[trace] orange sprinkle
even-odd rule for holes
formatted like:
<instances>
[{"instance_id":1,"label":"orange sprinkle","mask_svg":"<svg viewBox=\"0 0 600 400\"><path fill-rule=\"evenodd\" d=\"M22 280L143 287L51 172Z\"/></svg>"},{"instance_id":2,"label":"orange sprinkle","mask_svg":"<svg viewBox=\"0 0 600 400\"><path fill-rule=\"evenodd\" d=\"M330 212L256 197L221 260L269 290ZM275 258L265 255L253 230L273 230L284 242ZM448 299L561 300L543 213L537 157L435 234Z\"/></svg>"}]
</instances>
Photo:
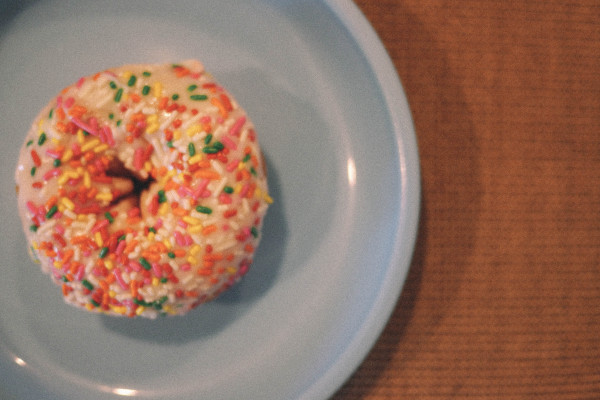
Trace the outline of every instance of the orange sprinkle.
<instances>
[{"instance_id":1,"label":"orange sprinkle","mask_svg":"<svg viewBox=\"0 0 600 400\"><path fill-rule=\"evenodd\" d=\"M244 246L244 250L248 253L253 253L254 251L254 247L249 243Z\"/></svg>"},{"instance_id":2,"label":"orange sprinkle","mask_svg":"<svg viewBox=\"0 0 600 400\"><path fill-rule=\"evenodd\" d=\"M106 280L101 280L100 282L99 280L99 285L104 291L108 291L109 290L109 286ZM115 274L109 274L109 276L113 276Z\"/></svg>"},{"instance_id":3,"label":"orange sprinkle","mask_svg":"<svg viewBox=\"0 0 600 400\"><path fill-rule=\"evenodd\" d=\"M177 257L184 257L186 255L186 251L182 249L175 249L174 251L173 249L173 254Z\"/></svg>"},{"instance_id":4,"label":"orange sprinkle","mask_svg":"<svg viewBox=\"0 0 600 400\"><path fill-rule=\"evenodd\" d=\"M198 270L198 275L204 276L208 276L212 275L212 270L208 268L203 268Z\"/></svg>"},{"instance_id":5,"label":"orange sprinkle","mask_svg":"<svg viewBox=\"0 0 600 400\"><path fill-rule=\"evenodd\" d=\"M196 291L185 291L184 294L187 297L194 298L198 297L198 292Z\"/></svg>"},{"instance_id":6,"label":"orange sprinkle","mask_svg":"<svg viewBox=\"0 0 600 400\"><path fill-rule=\"evenodd\" d=\"M137 297L138 295L138 288L137 281L135 280L131 280L130 283L130 290L132 297Z\"/></svg>"},{"instance_id":7,"label":"orange sprinkle","mask_svg":"<svg viewBox=\"0 0 600 400\"><path fill-rule=\"evenodd\" d=\"M60 107L55 110L55 113L57 117L60 121L63 121L66 117L65 113L62 107Z\"/></svg>"},{"instance_id":8,"label":"orange sprinkle","mask_svg":"<svg viewBox=\"0 0 600 400\"><path fill-rule=\"evenodd\" d=\"M141 97L137 94L135 93L131 93L129 96L131 100L135 103L139 103L141 99Z\"/></svg>"},{"instance_id":9,"label":"orange sprinkle","mask_svg":"<svg viewBox=\"0 0 600 400\"><path fill-rule=\"evenodd\" d=\"M216 253L210 253L206 254L203 256L203 260L208 261L219 261L223 259L224 257L224 255L222 253L218 252Z\"/></svg>"},{"instance_id":10,"label":"orange sprinkle","mask_svg":"<svg viewBox=\"0 0 600 400\"><path fill-rule=\"evenodd\" d=\"M134 239L126 245L123 251L125 252L123 253L129 253L133 251L138 244L138 241Z\"/></svg>"},{"instance_id":11,"label":"orange sprinkle","mask_svg":"<svg viewBox=\"0 0 600 400\"><path fill-rule=\"evenodd\" d=\"M143 252L142 253L142 257L146 258L148 261L152 262L156 262L160 261L161 256L155 252L145 251Z\"/></svg>"},{"instance_id":12,"label":"orange sprinkle","mask_svg":"<svg viewBox=\"0 0 600 400\"><path fill-rule=\"evenodd\" d=\"M168 97L161 97L159 101L159 102L158 106L159 110L164 110L166 108L168 100Z\"/></svg>"},{"instance_id":13,"label":"orange sprinkle","mask_svg":"<svg viewBox=\"0 0 600 400\"><path fill-rule=\"evenodd\" d=\"M208 235L214 232L218 229L216 225L212 224L214 225L209 225L203 228L202 231L202 235Z\"/></svg>"},{"instance_id":14,"label":"orange sprinkle","mask_svg":"<svg viewBox=\"0 0 600 400\"><path fill-rule=\"evenodd\" d=\"M203 179L216 180L221 178L221 176L217 171L210 169L202 169L195 172L194 175L197 178Z\"/></svg>"},{"instance_id":15,"label":"orange sprinkle","mask_svg":"<svg viewBox=\"0 0 600 400\"><path fill-rule=\"evenodd\" d=\"M62 293L65 297L73 290L70 286L65 283L63 283L62 286Z\"/></svg>"},{"instance_id":16,"label":"orange sprinkle","mask_svg":"<svg viewBox=\"0 0 600 400\"><path fill-rule=\"evenodd\" d=\"M49 198L50 199L46 202L45 206L49 209L53 207L58 201L58 200L57 196L54 195Z\"/></svg>"},{"instance_id":17,"label":"orange sprinkle","mask_svg":"<svg viewBox=\"0 0 600 400\"><path fill-rule=\"evenodd\" d=\"M220 100L215 97L212 97L210 103L211 101L211 104L217 107L222 118L227 118L228 114L228 113L225 107L221 102Z\"/></svg>"},{"instance_id":18,"label":"orange sprinkle","mask_svg":"<svg viewBox=\"0 0 600 400\"><path fill-rule=\"evenodd\" d=\"M87 108L83 106L79 105L73 105L69 110L68 114L71 116L75 117L80 118L85 114L88 112Z\"/></svg>"}]
</instances>

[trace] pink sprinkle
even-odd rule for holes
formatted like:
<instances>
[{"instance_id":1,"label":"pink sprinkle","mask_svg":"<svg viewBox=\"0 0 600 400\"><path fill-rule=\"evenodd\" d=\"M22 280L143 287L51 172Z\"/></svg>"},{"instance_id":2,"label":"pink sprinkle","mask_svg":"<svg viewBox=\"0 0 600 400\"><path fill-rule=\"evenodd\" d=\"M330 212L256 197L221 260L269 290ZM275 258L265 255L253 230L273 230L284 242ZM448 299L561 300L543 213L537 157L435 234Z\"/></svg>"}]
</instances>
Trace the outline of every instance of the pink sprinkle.
<instances>
[{"instance_id":1,"label":"pink sprinkle","mask_svg":"<svg viewBox=\"0 0 600 400\"><path fill-rule=\"evenodd\" d=\"M63 102L62 96L58 96L56 99L57 107L61 107L62 106L62 102Z\"/></svg>"},{"instance_id":2,"label":"pink sprinkle","mask_svg":"<svg viewBox=\"0 0 600 400\"><path fill-rule=\"evenodd\" d=\"M219 200L220 204L231 204L232 202L232 197L224 193L223 193L219 195Z\"/></svg>"},{"instance_id":3,"label":"pink sprinkle","mask_svg":"<svg viewBox=\"0 0 600 400\"><path fill-rule=\"evenodd\" d=\"M225 224L222 226L222 230L224 231L228 231L230 229L230 225L229 224Z\"/></svg>"},{"instance_id":4,"label":"pink sprinkle","mask_svg":"<svg viewBox=\"0 0 600 400\"><path fill-rule=\"evenodd\" d=\"M162 276L162 270L159 264L157 263L153 263L152 266L153 271L155 276L159 278L163 277Z\"/></svg>"},{"instance_id":5,"label":"pink sprinkle","mask_svg":"<svg viewBox=\"0 0 600 400\"><path fill-rule=\"evenodd\" d=\"M142 147L140 147L135 150L134 155L133 165L136 170L141 170L143 166L143 153L144 151Z\"/></svg>"},{"instance_id":6,"label":"pink sprinkle","mask_svg":"<svg viewBox=\"0 0 600 400\"><path fill-rule=\"evenodd\" d=\"M61 158L61 154L57 151L54 149L48 149L46 152L46 154L50 157L54 159L58 159Z\"/></svg>"},{"instance_id":7,"label":"pink sprinkle","mask_svg":"<svg viewBox=\"0 0 600 400\"><path fill-rule=\"evenodd\" d=\"M250 186L247 182L242 188L239 194L241 198L242 197L246 197L247 194L249 190Z\"/></svg>"},{"instance_id":8,"label":"pink sprinkle","mask_svg":"<svg viewBox=\"0 0 600 400\"><path fill-rule=\"evenodd\" d=\"M117 255L121 255L123 253L125 246L126 248L126 243L123 239L122 241L120 241L115 250L115 254Z\"/></svg>"},{"instance_id":9,"label":"pink sprinkle","mask_svg":"<svg viewBox=\"0 0 600 400\"><path fill-rule=\"evenodd\" d=\"M174 236L176 241L179 246L185 246L185 240L181 232L177 231L174 231Z\"/></svg>"},{"instance_id":10,"label":"pink sprinkle","mask_svg":"<svg viewBox=\"0 0 600 400\"><path fill-rule=\"evenodd\" d=\"M107 143L111 146L115 146L116 143L115 142L111 128L107 125L105 125L102 129L103 132L106 139L106 143Z\"/></svg>"},{"instance_id":11,"label":"pink sprinkle","mask_svg":"<svg viewBox=\"0 0 600 400\"><path fill-rule=\"evenodd\" d=\"M60 224L56 224L54 228L57 233L61 235L64 235L65 231L65 228Z\"/></svg>"},{"instance_id":12,"label":"pink sprinkle","mask_svg":"<svg viewBox=\"0 0 600 400\"><path fill-rule=\"evenodd\" d=\"M27 207L31 214L36 214L38 213L38 209L32 201L28 201L26 204Z\"/></svg>"},{"instance_id":13,"label":"pink sprinkle","mask_svg":"<svg viewBox=\"0 0 600 400\"><path fill-rule=\"evenodd\" d=\"M190 246L194 243L192 237L190 235L186 235L184 238L185 242L184 246Z\"/></svg>"},{"instance_id":14,"label":"pink sprinkle","mask_svg":"<svg viewBox=\"0 0 600 400\"><path fill-rule=\"evenodd\" d=\"M92 127L93 131L98 132L99 128L99 126L96 118L94 117L90 117L88 121L88 124ZM94 134L97 135L98 135L98 133Z\"/></svg>"},{"instance_id":15,"label":"pink sprinkle","mask_svg":"<svg viewBox=\"0 0 600 400\"><path fill-rule=\"evenodd\" d=\"M92 125L84 123L83 121L76 117L72 117L71 120L76 126L85 131L95 136L98 136L98 132L94 129Z\"/></svg>"},{"instance_id":16,"label":"pink sprinkle","mask_svg":"<svg viewBox=\"0 0 600 400\"><path fill-rule=\"evenodd\" d=\"M45 173L43 177L44 180L47 181L54 177L55 177L61 174L61 172L62 172L60 168L54 168Z\"/></svg>"},{"instance_id":17,"label":"pink sprinkle","mask_svg":"<svg viewBox=\"0 0 600 400\"><path fill-rule=\"evenodd\" d=\"M152 282L153 281L149 278L144 278L143 283L146 285L150 285Z\"/></svg>"},{"instance_id":18,"label":"pink sprinkle","mask_svg":"<svg viewBox=\"0 0 600 400\"><path fill-rule=\"evenodd\" d=\"M127 290L129 289L129 287L124 280L121 274L121 273L120 269L116 268L113 273L117 282L122 289Z\"/></svg>"},{"instance_id":19,"label":"pink sprinkle","mask_svg":"<svg viewBox=\"0 0 600 400\"><path fill-rule=\"evenodd\" d=\"M81 263L76 273L75 278L76 280L81 281L83 278L85 271L85 266L82 264Z\"/></svg>"},{"instance_id":20,"label":"pink sprinkle","mask_svg":"<svg viewBox=\"0 0 600 400\"><path fill-rule=\"evenodd\" d=\"M180 269L183 271L189 271L191 269L191 265L188 263L184 263L186 264L181 265Z\"/></svg>"},{"instance_id":21,"label":"pink sprinkle","mask_svg":"<svg viewBox=\"0 0 600 400\"><path fill-rule=\"evenodd\" d=\"M102 270L100 268L96 267L92 270L93 275L98 276L98 277L102 276Z\"/></svg>"},{"instance_id":22,"label":"pink sprinkle","mask_svg":"<svg viewBox=\"0 0 600 400\"><path fill-rule=\"evenodd\" d=\"M232 126L229 131L229 134L232 135L237 136L239 133L243 125L246 121L246 117L245 116L241 116Z\"/></svg>"},{"instance_id":23,"label":"pink sprinkle","mask_svg":"<svg viewBox=\"0 0 600 400\"><path fill-rule=\"evenodd\" d=\"M200 122L203 124L209 124L211 121L211 117L207 115L205 116L204 116L200 118Z\"/></svg>"},{"instance_id":24,"label":"pink sprinkle","mask_svg":"<svg viewBox=\"0 0 600 400\"><path fill-rule=\"evenodd\" d=\"M193 195L193 192L188 188L182 185L177 189L177 193L182 197L186 197L188 195Z\"/></svg>"},{"instance_id":25,"label":"pink sprinkle","mask_svg":"<svg viewBox=\"0 0 600 400\"><path fill-rule=\"evenodd\" d=\"M81 77L78 81L76 85L77 88L81 88L81 87L83 84L85 80L85 77Z\"/></svg>"},{"instance_id":26,"label":"pink sprinkle","mask_svg":"<svg viewBox=\"0 0 600 400\"><path fill-rule=\"evenodd\" d=\"M139 272L143 269L142 268L141 264L134 260L130 260L128 264L134 271Z\"/></svg>"},{"instance_id":27,"label":"pink sprinkle","mask_svg":"<svg viewBox=\"0 0 600 400\"><path fill-rule=\"evenodd\" d=\"M69 108L73 105L75 101L73 97L70 97L66 99L64 104L65 108Z\"/></svg>"},{"instance_id":28,"label":"pink sprinkle","mask_svg":"<svg viewBox=\"0 0 600 400\"><path fill-rule=\"evenodd\" d=\"M221 139L221 142L228 148L232 150L233 150L237 149L237 145L227 136L223 136Z\"/></svg>"},{"instance_id":29,"label":"pink sprinkle","mask_svg":"<svg viewBox=\"0 0 600 400\"><path fill-rule=\"evenodd\" d=\"M160 218L159 217L156 221L155 225L155 229L160 229L163 225L163 220Z\"/></svg>"},{"instance_id":30,"label":"pink sprinkle","mask_svg":"<svg viewBox=\"0 0 600 400\"><path fill-rule=\"evenodd\" d=\"M137 207L133 207L135 208L130 209L127 214L129 218L134 218L140 215L140 209Z\"/></svg>"},{"instance_id":31,"label":"pink sprinkle","mask_svg":"<svg viewBox=\"0 0 600 400\"><path fill-rule=\"evenodd\" d=\"M237 159L232 161L227 165L226 170L229 172L233 172L238 166L240 161L241 160Z\"/></svg>"},{"instance_id":32,"label":"pink sprinkle","mask_svg":"<svg viewBox=\"0 0 600 400\"><path fill-rule=\"evenodd\" d=\"M94 226L91 231L91 233L95 233L95 232L99 231L105 227L109 225L109 223L110 223L108 219L104 219L99 221L98 221Z\"/></svg>"},{"instance_id":33,"label":"pink sprinkle","mask_svg":"<svg viewBox=\"0 0 600 400\"><path fill-rule=\"evenodd\" d=\"M79 156L81 153L81 148L79 144L77 143L73 143L71 147L71 149L73 153L75 156Z\"/></svg>"}]
</instances>

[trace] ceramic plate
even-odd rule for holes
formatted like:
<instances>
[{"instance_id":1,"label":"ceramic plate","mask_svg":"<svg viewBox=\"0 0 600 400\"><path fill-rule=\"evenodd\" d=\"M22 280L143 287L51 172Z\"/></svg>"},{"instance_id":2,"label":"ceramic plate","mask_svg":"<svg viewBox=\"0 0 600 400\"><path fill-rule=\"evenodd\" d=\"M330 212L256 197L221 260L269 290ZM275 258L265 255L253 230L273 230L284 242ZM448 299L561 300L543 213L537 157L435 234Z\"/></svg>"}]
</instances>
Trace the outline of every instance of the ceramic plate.
<instances>
[{"instance_id":1,"label":"ceramic plate","mask_svg":"<svg viewBox=\"0 0 600 400\"><path fill-rule=\"evenodd\" d=\"M347 1L199 1L42 0L0 3L0 100L2 229L0 272L0 398L5 399L242 399L324 399L332 395L356 369L378 337L396 303L409 266L417 226L419 197L419 173L415 137L406 99L396 73L380 42L356 6ZM29 259L18 219L13 175L19 149L30 124L40 108L63 87L95 71L125 63L172 62L189 58L199 58L248 111L256 126L268 164L271 194L275 202L265 219L263 239L252 268L244 280L220 298L183 317L146 321L89 314L63 304L60 291Z\"/></svg>"}]
</instances>

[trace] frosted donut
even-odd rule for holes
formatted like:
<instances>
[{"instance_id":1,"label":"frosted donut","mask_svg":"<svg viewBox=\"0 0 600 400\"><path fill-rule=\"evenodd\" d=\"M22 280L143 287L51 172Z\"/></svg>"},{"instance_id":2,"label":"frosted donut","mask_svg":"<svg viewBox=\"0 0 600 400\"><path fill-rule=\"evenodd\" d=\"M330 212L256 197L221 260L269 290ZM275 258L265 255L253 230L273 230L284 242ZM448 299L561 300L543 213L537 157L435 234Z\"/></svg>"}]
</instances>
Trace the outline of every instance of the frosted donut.
<instances>
[{"instance_id":1,"label":"frosted donut","mask_svg":"<svg viewBox=\"0 0 600 400\"><path fill-rule=\"evenodd\" d=\"M231 95L215 82L198 61L190 60L178 64L130 65L106 70L85 78L61 91L40 113L34 121L20 153L16 176L19 209L31 256L61 289L66 303L91 311L112 315L155 317L159 315L183 315L200 304L213 299L234 284L248 271L260 239L263 218L271 201L268 192L265 167L252 123Z\"/></svg>"}]
</instances>

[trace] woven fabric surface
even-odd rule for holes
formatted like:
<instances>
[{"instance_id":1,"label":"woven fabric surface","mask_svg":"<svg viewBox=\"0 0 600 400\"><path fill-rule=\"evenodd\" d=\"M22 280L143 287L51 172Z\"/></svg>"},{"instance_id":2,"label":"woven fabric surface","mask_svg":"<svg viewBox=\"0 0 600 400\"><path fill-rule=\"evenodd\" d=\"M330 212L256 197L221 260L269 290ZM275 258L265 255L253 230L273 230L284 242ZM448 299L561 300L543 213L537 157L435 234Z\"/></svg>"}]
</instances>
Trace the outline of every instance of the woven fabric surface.
<instances>
[{"instance_id":1,"label":"woven fabric surface","mask_svg":"<svg viewBox=\"0 0 600 400\"><path fill-rule=\"evenodd\" d=\"M391 56L407 95L415 123L422 170L422 211L418 239L409 275L396 308L384 332L357 371L335 395L334 400L431 399L465 398L474 399L587 399L600 398L600 87L600 3L593 1L500 1L360 0L356 3L371 23Z\"/></svg>"}]
</instances>

